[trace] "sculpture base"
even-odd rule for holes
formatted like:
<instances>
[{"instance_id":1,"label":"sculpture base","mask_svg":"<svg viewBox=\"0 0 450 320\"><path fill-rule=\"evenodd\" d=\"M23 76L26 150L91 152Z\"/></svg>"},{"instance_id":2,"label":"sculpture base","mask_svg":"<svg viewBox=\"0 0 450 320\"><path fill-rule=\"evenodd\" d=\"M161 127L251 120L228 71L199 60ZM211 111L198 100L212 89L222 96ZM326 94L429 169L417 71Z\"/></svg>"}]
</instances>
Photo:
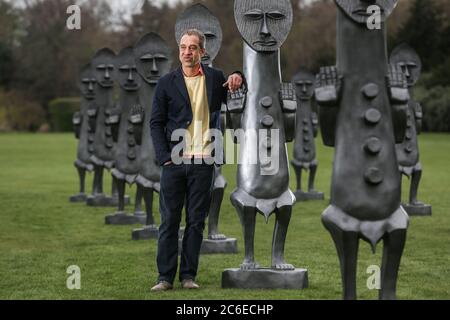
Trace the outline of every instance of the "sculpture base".
<instances>
[{"instance_id":1,"label":"sculpture base","mask_svg":"<svg viewBox=\"0 0 450 320\"><path fill-rule=\"evenodd\" d=\"M402 204L403 207L410 217L411 216L431 216L432 214L432 206L427 204L418 205L406 204Z\"/></svg>"},{"instance_id":2,"label":"sculpture base","mask_svg":"<svg viewBox=\"0 0 450 320\"><path fill-rule=\"evenodd\" d=\"M113 197L107 196L104 194L99 194L97 195L91 195L86 199L86 203L88 206L101 207L111 207L118 206L118 199L117 197ZM125 206L130 204L130 200L129 196L125 196L124 201Z\"/></svg>"},{"instance_id":3,"label":"sculpture base","mask_svg":"<svg viewBox=\"0 0 450 320\"><path fill-rule=\"evenodd\" d=\"M294 194L298 203L298 201L317 200L324 200L324 194L325 193L316 191L310 192L306 192L299 190L298 190L294 192Z\"/></svg>"},{"instance_id":4,"label":"sculpture base","mask_svg":"<svg viewBox=\"0 0 450 320\"><path fill-rule=\"evenodd\" d=\"M138 228L133 230L132 233L132 240L143 240L154 239L158 239L159 233L158 227L155 225L147 225L142 228Z\"/></svg>"},{"instance_id":5,"label":"sculpture base","mask_svg":"<svg viewBox=\"0 0 450 320\"><path fill-rule=\"evenodd\" d=\"M145 224L146 220L146 216L144 215L132 215L120 212L121 213L117 213L110 215L105 216L105 224L114 225L121 225L140 224Z\"/></svg>"},{"instance_id":6,"label":"sculpture base","mask_svg":"<svg viewBox=\"0 0 450 320\"><path fill-rule=\"evenodd\" d=\"M234 238L228 238L223 240L217 240L203 239L200 251L200 254L233 254L237 253L237 240ZM181 254L182 244L182 237L179 239L178 254Z\"/></svg>"},{"instance_id":7,"label":"sculpture base","mask_svg":"<svg viewBox=\"0 0 450 320\"><path fill-rule=\"evenodd\" d=\"M88 196L84 193L79 193L79 194L71 196L70 195L69 201L72 202L85 202Z\"/></svg>"},{"instance_id":8,"label":"sculpture base","mask_svg":"<svg viewBox=\"0 0 450 320\"><path fill-rule=\"evenodd\" d=\"M243 270L239 268L234 268L232 269L225 269L222 274L222 288L254 289L303 289L308 287L308 274L306 269L282 270L277 270L268 268L266 269Z\"/></svg>"}]
</instances>

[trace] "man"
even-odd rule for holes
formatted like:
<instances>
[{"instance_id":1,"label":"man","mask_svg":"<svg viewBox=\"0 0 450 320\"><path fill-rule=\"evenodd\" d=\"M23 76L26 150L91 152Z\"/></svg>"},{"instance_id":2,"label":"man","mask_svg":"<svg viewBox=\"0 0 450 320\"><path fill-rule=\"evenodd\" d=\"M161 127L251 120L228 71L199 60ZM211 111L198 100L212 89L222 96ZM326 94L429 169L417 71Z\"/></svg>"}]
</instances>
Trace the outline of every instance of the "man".
<instances>
[{"instance_id":1,"label":"man","mask_svg":"<svg viewBox=\"0 0 450 320\"><path fill-rule=\"evenodd\" d=\"M205 35L196 29L191 29L184 32L181 38L179 48L179 58L182 66L159 80L154 98L150 126L158 162L162 165L160 188L160 204L161 224L159 230L157 261L160 281L150 290L159 291L172 289L177 269L178 245L178 233L183 205L186 198L186 225L182 246L179 276L182 288L189 289L200 288L195 282L206 216L209 209L214 178L214 166L207 158L211 157L208 151L207 130L212 129L220 129L220 112L222 103L226 102L227 90L234 91L240 88L243 81L241 74L233 73L226 81L222 72L201 64L201 59L205 53ZM177 129L186 129L185 134L192 139L185 139L186 145L182 155L184 161L180 164L175 164L172 160L172 150L177 143L171 140L172 133Z\"/></svg>"}]
</instances>

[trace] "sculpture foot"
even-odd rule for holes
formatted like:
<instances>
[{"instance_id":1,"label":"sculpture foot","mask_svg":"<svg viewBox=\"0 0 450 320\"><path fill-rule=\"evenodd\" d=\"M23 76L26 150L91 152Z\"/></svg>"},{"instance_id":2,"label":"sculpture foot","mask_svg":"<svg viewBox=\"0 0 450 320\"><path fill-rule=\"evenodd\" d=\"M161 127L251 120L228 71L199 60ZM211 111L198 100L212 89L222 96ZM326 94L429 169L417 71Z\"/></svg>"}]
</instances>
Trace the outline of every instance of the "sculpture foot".
<instances>
[{"instance_id":1,"label":"sculpture foot","mask_svg":"<svg viewBox=\"0 0 450 320\"><path fill-rule=\"evenodd\" d=\"M208 235L208 239L211 240L224 240L228 238L223 234L210 234L212 235Z\"/></svg>"},{"instance_id":2,"label":"sculpture foot","mask_svg":"<svg viewBox=\"0 0 450 320\"><path fill-rule=\"evenodd\" d=\"M289 264L283 261L279 261L281 262L274 263L272 264L272 268L278 270L293 270L296 268L291 264Z\"/></svg>"},{"instance_id":3,"label":"sculpture foot","mask_svg":"<svg viewBox=\"0 0 450 320\"><path fill-rule=\"evenodd\" d=\"M75 195L70 196L69 201L72 202L85 202L87 198L87 195L84 193L80 193Z\"/></svg>"},{"instance_id":4,"label":"sculpture foot","mask_svg":"<svg viewBox=\"0 0 450 320\"><path fill-rule=\"evenodd\" d=\"M431 216L432 214L432 206L427 204L425 204L419 201L416 201L411 203L402 205L405 210L409 216Z\"/></svg>"},{"instance_id":5,"label":"sculpture foot","mask_svg":"<svg viewBox=\"0 0 450 320\"><path fill-rule=\"evenodd\" d=\"M243 260L245 261L240 265L240 269L243 270L252 270L260 268L260 266L257 262L253 261L247 261Z\"/></svg>"}]
</instances>

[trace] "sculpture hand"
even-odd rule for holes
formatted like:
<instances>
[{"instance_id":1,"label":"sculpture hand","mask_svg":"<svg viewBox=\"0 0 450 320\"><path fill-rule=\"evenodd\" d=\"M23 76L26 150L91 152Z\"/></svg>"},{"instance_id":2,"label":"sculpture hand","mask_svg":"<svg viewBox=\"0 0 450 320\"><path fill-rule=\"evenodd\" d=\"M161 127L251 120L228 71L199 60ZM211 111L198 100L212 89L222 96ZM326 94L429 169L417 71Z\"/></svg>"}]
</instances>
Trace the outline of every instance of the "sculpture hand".
<instances>
[{"instance_id":1,"label":"sculpture hand","mask_svg":"<svg viewBox=\"0 0 450 320\"><path fill-rule=\"evenodd\" d=\"M141 105L137 104L132 107L131 112L129 119L133 126L133 133L135 140L138 145L141 145L142 141L142 137L143 121L145 113L144 109Z\"/></svg>"},{"instance_id":2,"label":"sculpture hand","mask_svg":"<svg viewBox=\"0 0 450 320\"><path fill-rule=\"evenodd\" d=\"M321 67L319 72L316 76L316 87L315 91L316 101L321 105L334 105L338 102L341 90L343 80L343 76L340 76L336 67L334 66L329 66L325 67Z\"/></svg>"},{"instance_id":3,"label":"sculpture hand","mask_svg":"<svg viewBox=\"0 0 450 320\"><path fill-rule=\"evenodd\" d=\"M75 135L76 139L79 139L80 137L80 133L81 127L82 117L80 112L75 112L72 118L72 122Z\"/></svg>"}]
</instances>

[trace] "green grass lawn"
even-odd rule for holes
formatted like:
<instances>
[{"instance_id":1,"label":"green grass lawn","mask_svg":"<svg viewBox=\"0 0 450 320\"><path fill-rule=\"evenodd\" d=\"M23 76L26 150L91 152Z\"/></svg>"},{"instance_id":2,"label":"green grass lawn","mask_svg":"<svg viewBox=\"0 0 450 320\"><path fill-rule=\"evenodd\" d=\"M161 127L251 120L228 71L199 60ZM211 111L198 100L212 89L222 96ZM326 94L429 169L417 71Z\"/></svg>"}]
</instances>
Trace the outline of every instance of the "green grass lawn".
<instances>
[{"instance_id":1,"label":"green grass lawn","mask_svg":"<svg viewBox=\"0 0 450 320\"><path fill-rule=\"evenodd\" d=\"M226 165L223 171L228 183L222 207L220 226L222 233L238 239L239 254L230 255L201 255L198 279L201 290L188 292L180 290L178 282L174 291L154 294L149 289L157 280L156 258L156 240L131 241L131 229L137 226L108 226L104 224L104 215L114 212L114 208L95 208L69 203L68 197L78 191L78 177L72 164L76 153L76 141L72 134L0 134L0 299L341 299L341 284L338 260L331 237L321 224L320 215L329 202L329 189L333 149L323 147L317 139L319 166L315 188L326 193L325 201L301 203L295 205L286 242L285 254L287 261L301 268L307 268L309 273L309 288L304 290L247 290L221 289L221 273L226 268L238 267L243 258L243 244L241 228L237 215L229 200L229 196L235 186L235 165ZM397 291L399 299L450 299L450 134L424 134L420 137L421 161L424 169L418 199L433 205L433 217L411 217L407 241L401 264ZM371 265L380 265L382 245L378 245L376 254L372 255L368 244L361 241L358 265L358 297L362 299L377 299L377 290L369 290L366 285L368 275L365 270ZM258 216L256 232L256 259L264 266L269 266L274 216L265 225L262 216ZM81 290L66 289L67 268L70 264L81 267ZM111 176L105 174L105 190L110 190ZM403 196L406 200L409 184L404 180ZM87 188L90 193L92 175L87 180ZM156 196L155 211L158 219L158 200ZM291 187L294 188L294 177L291 169ZM127 194L134 197L134 186Z\"/></svg>"}]
</instances>

